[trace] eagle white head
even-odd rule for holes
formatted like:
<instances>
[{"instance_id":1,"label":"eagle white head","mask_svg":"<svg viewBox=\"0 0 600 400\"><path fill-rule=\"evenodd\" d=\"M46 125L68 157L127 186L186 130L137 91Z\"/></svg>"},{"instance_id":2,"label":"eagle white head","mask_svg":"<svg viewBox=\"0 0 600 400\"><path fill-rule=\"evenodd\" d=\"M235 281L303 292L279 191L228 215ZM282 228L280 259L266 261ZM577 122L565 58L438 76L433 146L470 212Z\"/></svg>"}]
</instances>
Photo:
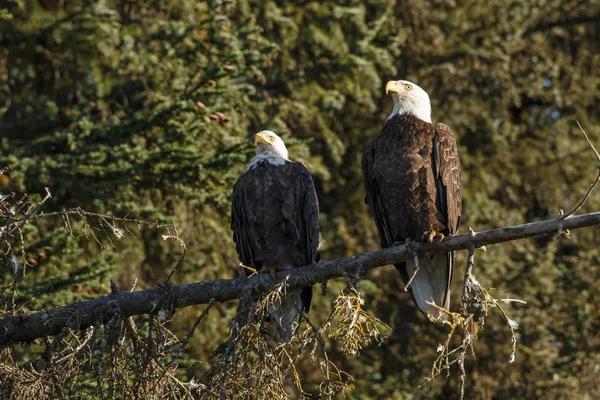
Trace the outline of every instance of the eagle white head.
<instances>
[{"instance_id":1,"label":"eagle white head","mask_svg":"<svg viewBox=\"0 0 600 400\"><path fill-rule=\"evenodd\" d=\"M426 122L431 123L431 105L429 96L424 90L414 83L404 80L399 80L395 81L388 81L386 85L386 93L391 93L394 104L392 112L388 117L388 120L395 115L409 113Z\"/></svg>"},{"instance_id":2,"label":"eagle white head","mask_svg":"<svg viewBox=\"0 0 600 400\"><path fill-rule=\"evenodd\" d=\"M288 151L282 139L278 135L271 131L267 130L263 130L255 134L254 141L256 148L256 155L259 156L265 153L272 153L281 157L286 160L287 160L289 156Z\"/></svg>"},{"instance_id":3,"label":"eagle white head","mask_svg":"<svg viewBox=\"0 0 600 400\"><path fill-rule=\"evenodd\" d=\"M289 156L288 151L282 139L278 135L271 131L267 130L263 130L255 134L254 139L256 155L249 164L247 170L256 168L261 162L265 161L272 165L284 165L287 160L289 160Z\"/></svg>"}]
</instances>

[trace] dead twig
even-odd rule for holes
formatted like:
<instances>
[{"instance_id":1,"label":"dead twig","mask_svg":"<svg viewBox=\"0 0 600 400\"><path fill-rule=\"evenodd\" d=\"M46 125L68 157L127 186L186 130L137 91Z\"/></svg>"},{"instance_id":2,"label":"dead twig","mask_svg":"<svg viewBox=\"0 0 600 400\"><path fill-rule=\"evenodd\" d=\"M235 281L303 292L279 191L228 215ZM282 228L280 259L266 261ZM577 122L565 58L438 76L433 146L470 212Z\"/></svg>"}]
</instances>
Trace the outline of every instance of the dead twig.
<instances>
[{"instance_id":1,"label":"dead twig","mask_svg":"<svg viewBox=\"0 0 600 400\"><path fill-rule=\"evenodd\" d=\"M578 121L577 122L578 126L585 138L589 146L595 155L598 162L598 174L596 178L589 188L587 192L577 205L573 209L566 213L562 213L556 218L560 220L564 220L568 218L576 212L583 206L590 196L592 192L600 180L600 154L595 148L585 131L582 127ZM561 235L559 229L559 238Z\"/></svg>"},{"instance_id":2,"label":"dead twig","mask_svg":"<svg viewBox=\"0 0 600 400\"><path fill-rule=\"evenodd\" d=\"M468 255L463 284L463 288L461 300L461 313L466 316L467 310L467 305L468 297L470 290L469 280L471 279L473 266L474 266L474 260L475 246L471 244L468 248ZM474 232L469 226L470 233L473 237L476 236Z\"/></svg>"},{"instance_id":3,"label":"dead twig","mask_svg":"<svg viewBox=\"0 0 600 400\"><path fill-rule=\"evenodd\" d=\"M175 224L173 224L174 234L170 233L167 227L167 234L162 236L162 239L165 240L171 239L177 241L183 249L182 254L178 262L175 266L171 271L167 278L163 283L168 284L172 276L178 271L184 260L187 252L187 248L185 243L179 236Z\"/></svg>"},{"instance_id":4,"label":"dead twig","mask_svg":"<svg viewBox=\"0 0 600 400\"><path fill-rule=\"evenodd\" d=\"M189 331L180 342L181 346L181 348L185 348L187 345L195 330L202 320L208 313L210 309L211 309L215 302L214 298L211 298L207 306L204 310L196 320L192 326Z\"/></svg>"},{"instance_id":5,"label":"dead twig","mask_svg":"<svg viewBox=\"0 0 600 400\"><path fill-rule=\"evenodd\" d=\"M507 298L502 300L494 298L490 293L491 289L486 289L481 286L473 274L474 260L476 247L472 242L469 247L462 292L460 313L455 313L430 303L435 308L447 315L447 319L443 323L451 327L444 343L438 346L438 355L433 363L430 376L424 379L427 386L445 370L449 374L451 365L456 364L459 370L460 399L464 399L464 393L466 378L465 362L468 350L471 349L471 355L475 358L473 345L478 333L483 327L489 310L497 307L508 323L511 333L511 354L509 362L513 362L515 358L517 340L515 332L519 325L507 315L500 303L519 302L526 305L525 301ZM461 344L450 351L451 339L457 331L461 331ZM469 226L469 236L476 240L477 234Z\"/></svg>"},{"instance_id":6,"label":"dead twig","mask_svg":"<svg viewBox=\"0 0 600 400\"><path fill-rule=\"evenodd\" d=\"M404 288L405 291L408 291L414 279L419 271L420 267L419 266L419 260L418 255L415 254L414 259L414 269L413 273Z\"/></svg>"},{"instance_id":7,"label":"dead twig","mask_svg":"<svg viewBox=\"0 0 600 400\"><path fill-rule=\"evenodd\" d=\"M341 343L341 349L345 356L358 356L362 348L373 341L377 343L382 343L387 337L380 332L381 328L392 330L388 326L378 319L368 314L363 307L364 301L356 289L352 288L340 293L334 302L333 319L338 321L336 329L329 336L335 339L340 339Z\"/></svg>"},{"instance_id":8,"label":"dead twig","mask_svg":"<svg viewBox=\"0 0 600 400\"><path fill-rule=\"evenodd\" d=\"M30 208L24 215L24 216L17 221L11 223L0 228L0 240L8 237L18 230L27 222L32 219L38 212L41 208L44 203L52 197L49 188L45 187L46 193L45 197L34 206L30 207Z\"/></svg>"}]
</instances>

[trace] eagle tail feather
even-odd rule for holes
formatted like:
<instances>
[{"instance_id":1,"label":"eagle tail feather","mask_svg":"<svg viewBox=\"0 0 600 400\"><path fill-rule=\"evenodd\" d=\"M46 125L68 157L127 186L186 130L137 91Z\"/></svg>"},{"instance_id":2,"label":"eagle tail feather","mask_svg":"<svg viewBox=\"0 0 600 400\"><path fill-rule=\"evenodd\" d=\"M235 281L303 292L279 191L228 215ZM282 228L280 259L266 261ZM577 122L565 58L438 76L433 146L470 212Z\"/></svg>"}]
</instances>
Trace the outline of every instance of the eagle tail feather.
<instances>
[{"instance_id":1,"label":"eagle tail feather","mask_svg":"<svg viewBox=\"0 0 600 400\"><path fill-rule=\"evenodd\" d=\"M423 258L419 259L419 268L409 287L410 294L417 306L425 315L430 317L435 320L446 320L447 314L427 303L432 303L444 309L448 309L450 304L449 280L451 275L452 261L452 256L442 253L434 255L432 258ZM397 266L406 285L415 272L415 264L413 260L405 261L403 268L400 269L401 265Z\"/></svg>"}]
</instances>

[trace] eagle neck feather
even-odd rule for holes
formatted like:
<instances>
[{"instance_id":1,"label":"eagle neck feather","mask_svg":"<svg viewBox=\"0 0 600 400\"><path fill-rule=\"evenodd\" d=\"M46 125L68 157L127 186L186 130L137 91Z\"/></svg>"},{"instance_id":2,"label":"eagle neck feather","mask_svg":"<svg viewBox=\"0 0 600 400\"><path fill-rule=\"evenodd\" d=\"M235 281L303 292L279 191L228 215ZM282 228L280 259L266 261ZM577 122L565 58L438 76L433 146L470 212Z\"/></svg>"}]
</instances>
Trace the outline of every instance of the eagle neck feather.
<instances>
[{"instance_id":1,"label":"eagle neck feather","mask_svg":"<svg viewBox=\"0 0 600 400\"><path fill-rule=\"evenodd\" d=\"M265 151L255 156L250 163L247 170L255 169L261 162L266 162L272 165L279 166L284 165L288 160L278 154L269 151Z\"/></svg>"},{"instance_id":2,"label":"eagle neck feather","mask_svg":"<svg viewBox=\"0 0 600 400\"><path fill-rule=\"evenodd\" d=\"M386 122L392 118L396 116L409 114L423 121L428 123L432 123L431 114L431 108L429 105L423 106L410 102L404 102L394 101L394 105L393 109L391 113L386 120Z\"/></svg>"}]
</instances>

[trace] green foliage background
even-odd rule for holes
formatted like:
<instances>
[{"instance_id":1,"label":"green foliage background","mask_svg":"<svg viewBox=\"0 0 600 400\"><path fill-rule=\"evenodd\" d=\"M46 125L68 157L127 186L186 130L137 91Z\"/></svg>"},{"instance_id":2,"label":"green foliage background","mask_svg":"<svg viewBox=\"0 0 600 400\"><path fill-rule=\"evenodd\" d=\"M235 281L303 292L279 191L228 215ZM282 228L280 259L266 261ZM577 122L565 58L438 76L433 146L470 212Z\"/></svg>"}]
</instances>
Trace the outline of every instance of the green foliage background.
<instances>
[{"instance_id":1,"label":"green foliage background","mask_svg":"<svg viewBox=\"0 0 600 400\"><path fill-rule=\"evenodd\" d=\"M600 146L600 25L600 1L492 0L481 2L430 0L227 1L163 0L150 2L110 1L11 0L0 7L0 165L12 168L0 182L0 192L42 194L48 186L53 196L45 211L80 206L86 210L149 220L174 220L188 249L186 261L174 279L179 283L236 275L237 258L229 227L229 198L233 183L253 155L251 134L266 128L282 134L293 159L305 162L314 174L321 206L323 260L378 248L377 233L365 206L359 161L364 143L378 133L392 105L383 89L387 79L411 79L431 95L434 119L451 125L459 140L465 191L463 233L470 226L477 231L552 217L576 203L594 177L596 164L574 121L578 120ZM600 253L595 228L574 232L572 240L555 242L551 236L491 246L476 258L476 276L499 294L523 299L529 304L512 308L509 315L521 324L516 362L509 364L510 332L500 316L491 316L475 347L477 361L468 360L467 398L595 398L599 395L600 343ZM122 287L149 287L167 275L180 256L178 245L161 240L161 232L144 229L120 240L99 237L105 248L85 236L83 222L74 218L75 237L62 228L63 220L49 220L26 228L27 254L37 262L19 285L19 301L30 311L61 305L109 292L108 279L116 279ZM370 272L359 284L371 312L394 329L384 346L366 348L359 358L345 360L330 342L333 358L355 377L355 390L346 396L359 399L457 397L458 379L441 377L430 388L419 387L430 368L445 329L429 324L415 309L392 267ZM187 380L208 370L211 351L226 337L235 304L217 305L193 337L181 374ZM317 294L311 317L318 322L326 317L338 284L333 283L326 298ZM174 330L184 333L202 307L178 311ZM310 391L315 368L308 359L299 367ZM453 298L458 300L462 274L456 273ZM585 209L599 210L600 200L594 194Z\"/></svg>"}]
</instances>

